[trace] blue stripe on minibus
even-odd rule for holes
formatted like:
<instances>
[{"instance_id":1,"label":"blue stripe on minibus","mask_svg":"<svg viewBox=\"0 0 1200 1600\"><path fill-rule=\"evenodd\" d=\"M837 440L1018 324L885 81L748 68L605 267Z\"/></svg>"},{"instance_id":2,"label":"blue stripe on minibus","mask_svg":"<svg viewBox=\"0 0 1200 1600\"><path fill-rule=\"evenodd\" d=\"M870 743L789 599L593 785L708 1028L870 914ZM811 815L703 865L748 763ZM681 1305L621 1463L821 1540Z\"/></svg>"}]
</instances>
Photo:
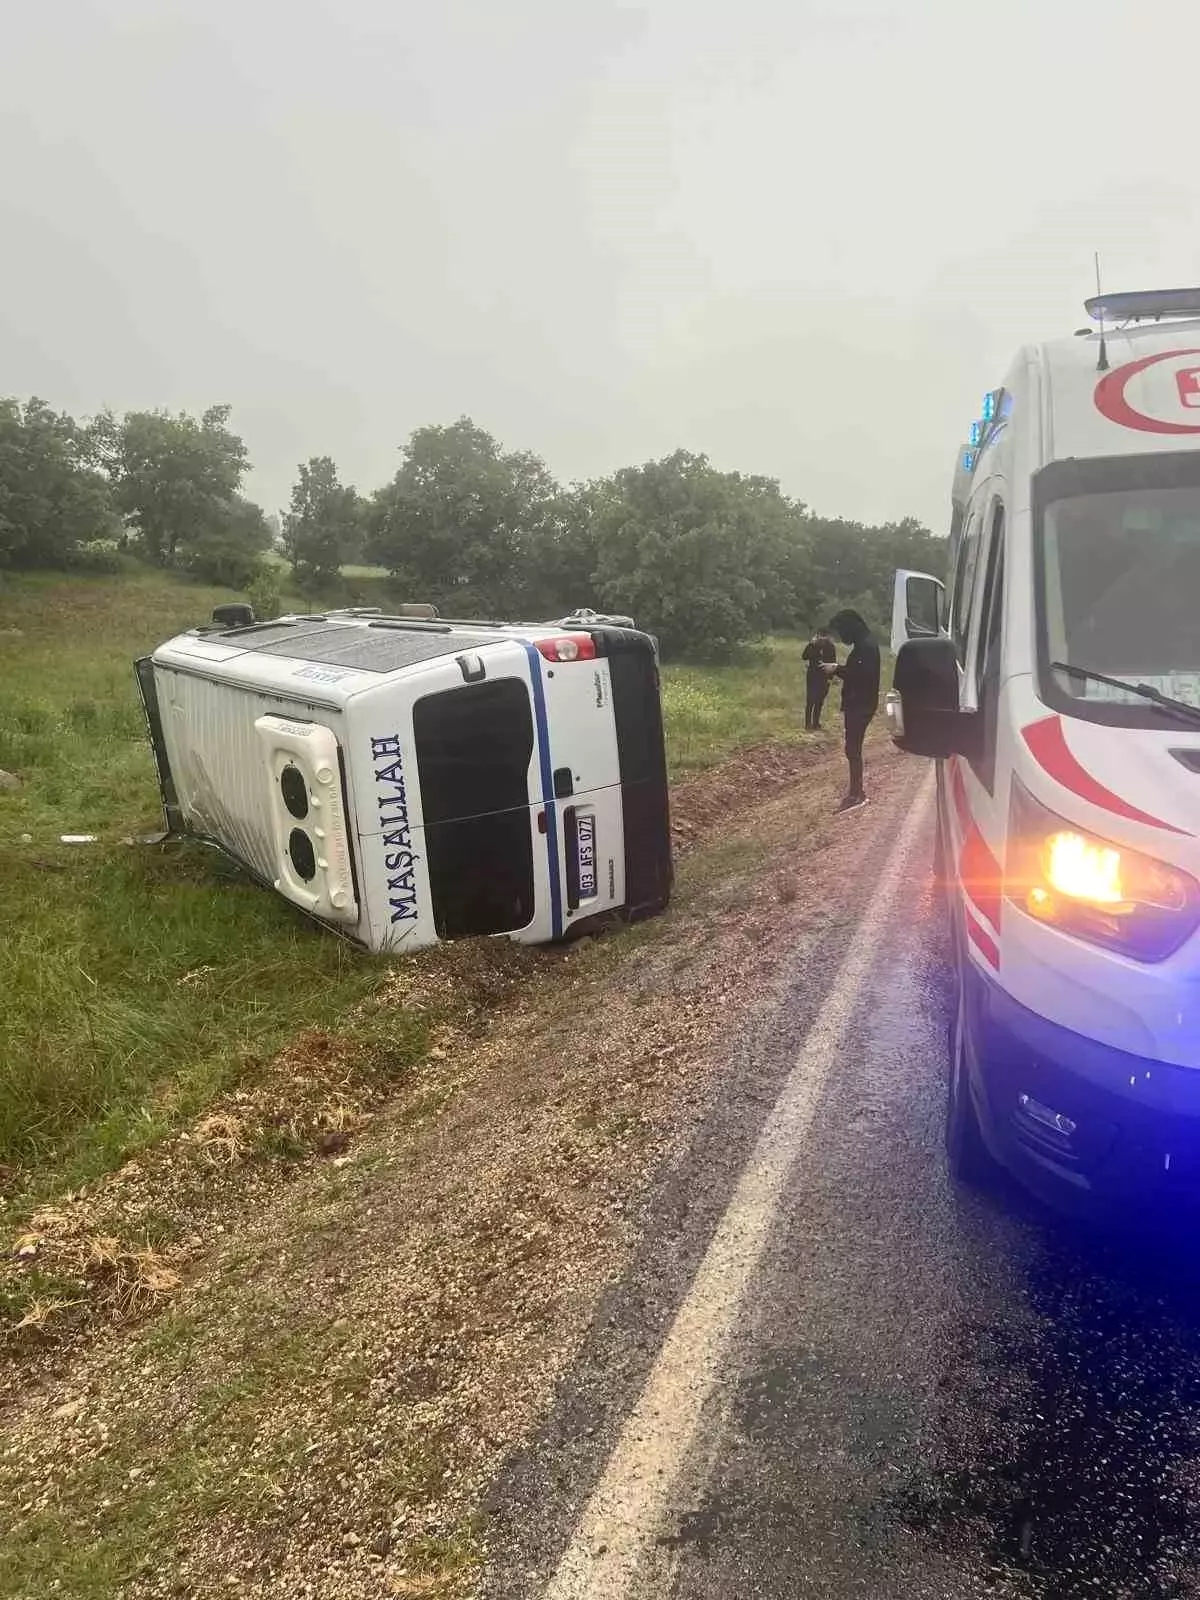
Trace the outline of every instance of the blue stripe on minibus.
<instances>
[{"instance_id":1,"label":"blue stripe on minibus","mask_svg":"<svg viewBox=\"0 0 1200 1600\"><path fill-rule=\"evenodd\" d=\"M557 805L554 795L549 736L549 726L542 670L543 658L533 644L522 641L530 663L532 693L538 742L543 806L547 819L546 841L549 860L552 936L557 939L563 932L562 900L558 840L558 822Z\"/></svg>"}]
</instances>

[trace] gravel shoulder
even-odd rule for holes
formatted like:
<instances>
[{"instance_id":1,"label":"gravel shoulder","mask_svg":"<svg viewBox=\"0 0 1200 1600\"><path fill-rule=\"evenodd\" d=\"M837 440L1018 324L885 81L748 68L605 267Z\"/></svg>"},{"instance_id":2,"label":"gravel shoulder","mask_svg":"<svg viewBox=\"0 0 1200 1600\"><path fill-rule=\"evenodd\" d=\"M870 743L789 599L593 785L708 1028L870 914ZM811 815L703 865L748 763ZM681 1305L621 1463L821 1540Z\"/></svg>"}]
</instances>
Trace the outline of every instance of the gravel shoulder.
<instances>
[{"instance_id":1,"label":"gravel shoulder","mask_svg":"<svg viewBox=\"0 0 1200 1600\"><path fill-rule=\"evenodd\" d=\"M460 1598L478 1592L494 1529L496 1487L540 1431L605 1299L642 1242L647 1217L721 1085L731 1042L770 1002L799 943L818 953L845 914L843 887L861 856L862 829L879 825L913 793L921 773L880 742L873 752L874 816L832 817L844 770L835 747L762 748L680 788L673 797L681 865L675 907L661 920L555 954L496 944L454 947L415 968L398 967L387 991L344 1033L299 1039L243 1103L220 1107L169 1151L113 1178L105 1196L68 1200L22 1236L55 1282L54 1248L94 1249L104 1205L135 1216L164 1211L163 1243L122 1278L143 1292L62 1331L34 1326L7 1356L0 1448L0 1596L319 1596L342 1600L397 1594ZM287 1160L264 1160L264 1136L274 1127ZM362 1074L358 1054L392 1065Z\"/></svg>"}]
</instances>

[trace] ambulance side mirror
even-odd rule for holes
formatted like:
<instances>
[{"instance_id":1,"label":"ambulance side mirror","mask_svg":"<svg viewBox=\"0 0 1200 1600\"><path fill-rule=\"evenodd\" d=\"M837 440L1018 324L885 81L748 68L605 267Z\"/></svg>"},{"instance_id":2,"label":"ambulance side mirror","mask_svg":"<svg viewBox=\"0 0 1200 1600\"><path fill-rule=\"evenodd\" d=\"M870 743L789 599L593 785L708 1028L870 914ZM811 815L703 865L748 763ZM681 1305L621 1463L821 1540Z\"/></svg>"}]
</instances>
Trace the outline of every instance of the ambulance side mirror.
<instances>
[{"instance_id":1,"label":"ambulance side mirror","mask_svg":"<svg viewBox=\"0 0 1200 1600\"><path fill-rule=\"evenodd\" d=\"M982 726L977 713L959 709L959 679L957 655L952 641L946 635L911 640L900 648L896 661L887 714L894 742L902 751L939 759L959 754L972 760L982 750Z\"/></svg>"}]
</instances>

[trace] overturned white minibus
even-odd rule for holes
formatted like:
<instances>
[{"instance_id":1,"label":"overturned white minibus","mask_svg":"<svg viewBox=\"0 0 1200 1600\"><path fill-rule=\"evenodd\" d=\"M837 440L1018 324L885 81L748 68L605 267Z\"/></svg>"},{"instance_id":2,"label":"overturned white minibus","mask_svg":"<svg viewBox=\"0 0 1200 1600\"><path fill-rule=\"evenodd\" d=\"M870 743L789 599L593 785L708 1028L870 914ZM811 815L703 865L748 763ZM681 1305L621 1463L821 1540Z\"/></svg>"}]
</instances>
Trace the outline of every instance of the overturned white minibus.
<instances>
[{"instance_id":1,"label":"overturned white minibus","mask_svg":"<svg viewBox=\"0 0 1200 1600\"><path fill-rule=\"evenodd\" d=\"M136 663L169 831L213 843L297 906L372 950L415 949L466 935L505 935L524 942L550 942L614 920L647 917L666 907L673 881L659 676L653 640L638 630L599 621L572 631L351 610L254 622L245 608L226 608L214 626L182 633Z\"/></svg>"}]
</instances>

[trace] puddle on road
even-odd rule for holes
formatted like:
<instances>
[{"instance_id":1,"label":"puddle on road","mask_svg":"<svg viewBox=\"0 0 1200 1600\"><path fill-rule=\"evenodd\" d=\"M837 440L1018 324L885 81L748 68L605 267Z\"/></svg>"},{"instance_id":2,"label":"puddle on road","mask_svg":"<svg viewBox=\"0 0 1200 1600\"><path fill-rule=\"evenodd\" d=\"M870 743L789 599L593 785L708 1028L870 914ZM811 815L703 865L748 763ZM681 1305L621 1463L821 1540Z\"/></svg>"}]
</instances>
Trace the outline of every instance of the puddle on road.
<instances>
[{"instance_id":1,"label":"puddle on road","mask_svg":"<svg viewBox=\"0 0 1200 1600\"><path fill-rule=\"evenodd\" d=\"M1195 1252L1172 1260L1134 1256L1128 1244L1049 1238L1031 1252L1037 1263L1025 1275L1030 1320L1019 1329L964 1325L943 1384L937 1424L922 1442L922 1466L890 1510L904 1528L949 1554L981 1559L997 1593L1051 1600L1190 1600L1200 1592L1200 1301Z\"/></svg>"}]
</instances>

